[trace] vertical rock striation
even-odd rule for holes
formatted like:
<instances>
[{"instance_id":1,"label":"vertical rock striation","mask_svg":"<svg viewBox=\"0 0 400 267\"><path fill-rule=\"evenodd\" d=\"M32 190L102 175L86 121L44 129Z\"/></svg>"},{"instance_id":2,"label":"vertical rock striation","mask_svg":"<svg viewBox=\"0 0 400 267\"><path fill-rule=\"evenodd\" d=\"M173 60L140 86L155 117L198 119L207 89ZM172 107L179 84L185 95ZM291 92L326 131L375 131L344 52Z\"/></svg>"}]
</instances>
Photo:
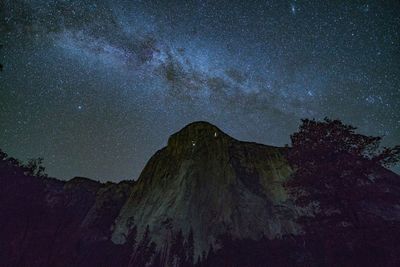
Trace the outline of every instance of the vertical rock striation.
<instances>
[{"instance_id":1,"label":"vertical rock striation","mask_svg":"<svg viewBox=\"0 0 400 267\"><path fill-rule=\"evenodd\" d=\"M170 230L177 231L181 229L186 234L193 228L196 251L207 250L209 245L214 243L218 236L227 232L238 238L259 238L263 236L274 237L287 233L296 233L298 229L294 222L295 209L288 203L286 193L281 184L288 178L291 171L283 157L284 148L275 147L239 141L227 135L215 126L205 122L193 122L169 138L167 147L160 150L153 156L145 167L115 223L112 238L113 242L120 244L125 242L129 229L135 224L141 232L149 225L156 242L164 243Z\"/></svg>"}]
</instances>

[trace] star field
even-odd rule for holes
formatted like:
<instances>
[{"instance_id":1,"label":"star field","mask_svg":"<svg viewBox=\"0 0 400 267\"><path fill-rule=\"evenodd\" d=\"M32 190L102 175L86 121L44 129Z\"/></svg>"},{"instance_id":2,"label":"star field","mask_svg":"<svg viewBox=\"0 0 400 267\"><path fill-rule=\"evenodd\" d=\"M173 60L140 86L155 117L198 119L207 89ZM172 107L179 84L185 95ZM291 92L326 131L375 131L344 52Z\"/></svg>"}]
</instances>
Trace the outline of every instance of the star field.
<instances>
[{"instance_id":1,"label":"star field","mask_svg":"<svg viewBox=\"0 0 400 267\"><path fill-rule=\"evenodd\" d=\"M103 180L135 179L151 155L166 144L169 135L195 120L207 120L236 138L281 146L289 142L289 135L297 128L300 118L338 118L359 128L363 134L384 135L384 145L400 144L400 5L398 1L338 1L329 4L324 1L151 1L117 0L113 1L71 0L7 0L0 3L0 58L4 70L0 73L0 148L15 157L22 159L42 156L49 175L66 179L79 175Z\"/></svg>"}]
</instances>

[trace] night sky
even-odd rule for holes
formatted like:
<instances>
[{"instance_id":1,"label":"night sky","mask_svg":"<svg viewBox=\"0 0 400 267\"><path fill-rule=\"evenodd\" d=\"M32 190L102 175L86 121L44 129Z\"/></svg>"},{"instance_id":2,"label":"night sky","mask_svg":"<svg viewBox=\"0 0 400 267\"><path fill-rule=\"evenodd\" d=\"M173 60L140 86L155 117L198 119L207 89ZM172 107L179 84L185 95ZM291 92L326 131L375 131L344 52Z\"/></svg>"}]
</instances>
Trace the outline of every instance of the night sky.
<instances>
[{"instance_id":1,"label":"night sky","mask_svg":"<svg viewBox=\"0 0 400 267\"><path fill-rule=\"evenodd\" d=\"M0 148L9 154L22 160L42 156L49 175L65 179L77 176L113 181L136 178L151 155L166 144L168 136L192 121L203 120L211 122L235 138L279 146L289 143L289 135L298 128L300 118L338 118L359 128L363 134L384 135L384 145L400 144L400 1L216 1L52 0L2 0L0 4L0 63L4 66L0 76Z\"/></svg>"}]
</instances>

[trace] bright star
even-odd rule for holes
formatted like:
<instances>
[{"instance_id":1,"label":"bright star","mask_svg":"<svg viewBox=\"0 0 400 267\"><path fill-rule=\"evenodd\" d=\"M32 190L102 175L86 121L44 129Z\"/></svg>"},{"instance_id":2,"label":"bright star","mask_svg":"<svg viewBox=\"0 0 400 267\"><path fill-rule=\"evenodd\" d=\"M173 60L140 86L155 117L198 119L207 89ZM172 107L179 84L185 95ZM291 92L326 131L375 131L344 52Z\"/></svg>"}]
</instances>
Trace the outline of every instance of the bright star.
<instances>
[{"instance_id":1,"label":"bright star","mask_svg":"<svg viewBox=\"0 0 400 267\"><path fill-rule=\"evenodd\" d=\"M292 3L291 6L291 11L294 16L296 13L296 7L294 3Z\"/></svg>"}]
</instances>

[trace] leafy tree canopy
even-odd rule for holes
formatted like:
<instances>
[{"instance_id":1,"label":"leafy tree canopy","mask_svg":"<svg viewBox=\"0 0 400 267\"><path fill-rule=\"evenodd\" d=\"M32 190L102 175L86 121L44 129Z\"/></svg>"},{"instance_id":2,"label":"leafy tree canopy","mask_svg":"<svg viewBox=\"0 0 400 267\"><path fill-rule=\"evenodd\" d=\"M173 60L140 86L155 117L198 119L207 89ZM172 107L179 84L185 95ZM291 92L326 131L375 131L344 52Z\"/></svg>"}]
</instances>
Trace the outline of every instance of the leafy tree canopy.
<instances>
[{"instance_id":1,"label":"leafy tree canopy","mask_svg":"<svg viewBox=\"0 0 400 267\"><path fill-rule=\"evenodd\" d=\"M297 192L303 192L297 196L297 203L306 206L315 201L319 203L321 210L335 209L347 214L354 214L354 206L356 202L365 197L365 192L361 189L363 185L373 183L373 174L384 167L388 167L400 162L400 145L392 148L381 148L380 144L383 137L368 136L357 133L355 127L344 124L339 120L333 120L326 118L322 121L303 119L298 131L291 135L291 147L288 151L287 159L294 169L293 178L287 184L289 188L297 188Z\"/></svg>"}]
</instances>

